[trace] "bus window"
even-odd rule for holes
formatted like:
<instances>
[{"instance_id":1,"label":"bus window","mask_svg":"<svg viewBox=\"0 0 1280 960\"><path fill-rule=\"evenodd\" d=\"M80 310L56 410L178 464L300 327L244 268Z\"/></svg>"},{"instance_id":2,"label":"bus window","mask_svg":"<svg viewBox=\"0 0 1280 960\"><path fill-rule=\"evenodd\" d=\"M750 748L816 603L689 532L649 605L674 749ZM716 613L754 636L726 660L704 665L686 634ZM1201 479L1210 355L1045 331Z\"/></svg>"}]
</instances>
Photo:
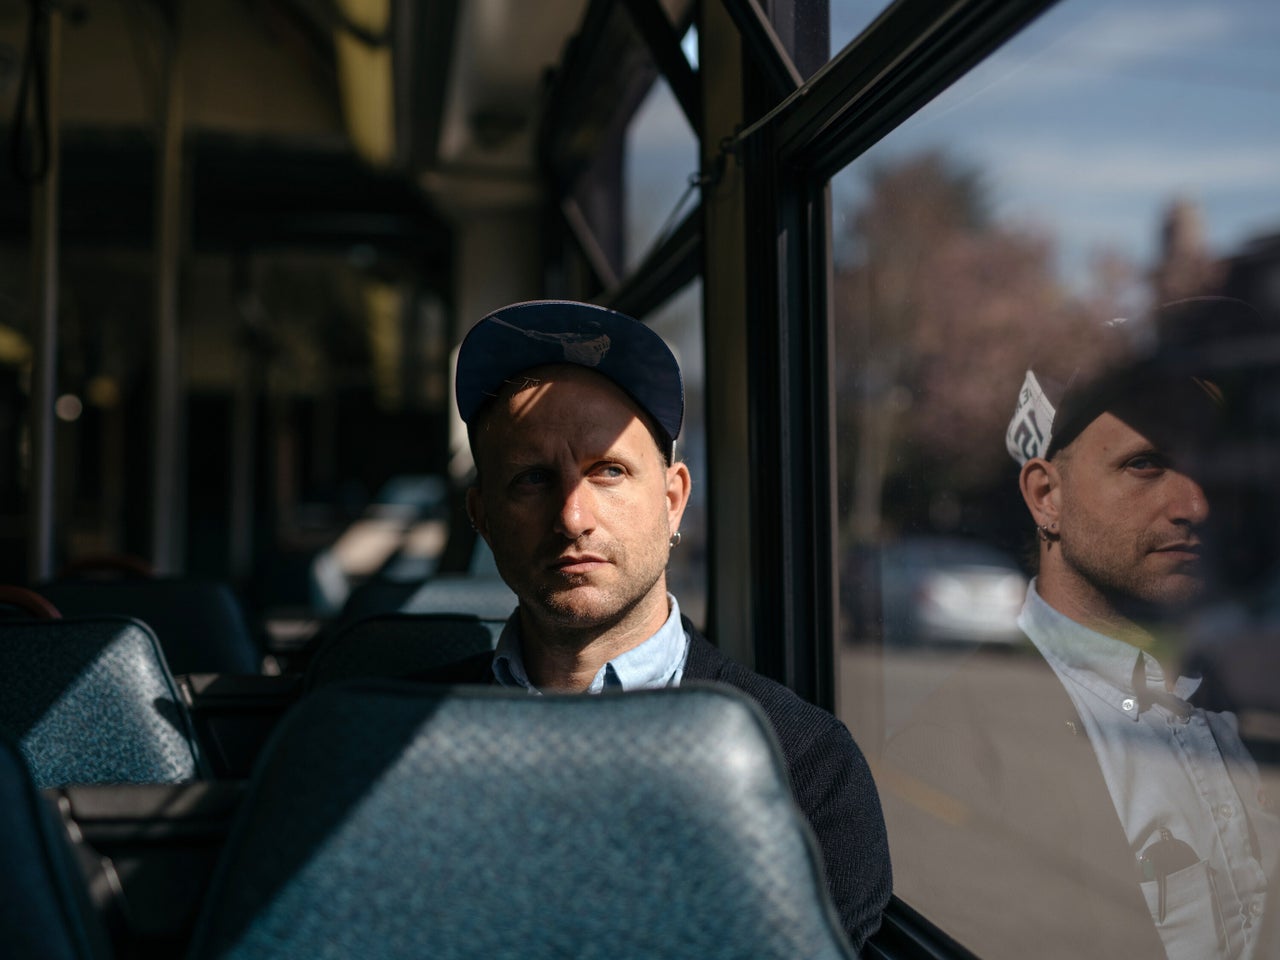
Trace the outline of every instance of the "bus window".
<instances>
[{"instance_id":1,"label":"bus window","mask_svg":"<svg viewBox=\"0 0 1280 960\"><path fill-rule=\"evenodd\" d=\"M694 479L681 527L681 538L678 548L672 550L667 573L669 588L679 599L682 612L696 624L705 625L707 606L707 517L706 498L707 454L704 395L705 371L702 328L702 281L696 279L645 320L664 337L679 359L685 382L685 420L677 446L677 456L686 462Z\"/></svg>"},{"instance_id":2,"label":"bus window","mask_svg":"<svg viewBox=\"0 0 1280 960\"><path fill-rule=\"evenodd\" d=\"M830 50L832 54L837 53L855 39L889 5L879 0L833 0L830 4Z\"/></svg>"},{"instance_id":3,"label":"bus window","mask_svg":"<svg viewBox=\"0 0 1280 960\"><path fill-rule=\"evenodd\" d=\"M1276 658L1275 478L1280 237L1279 11L1265 4L1077 0L1056 6L831 180L840 603L836 686L839 712L873 761L885 809L898 896L981 956L1275 956L1280 925L1280 784Z\"/></svg>"},{"instance_id":4,"label":"bus window","mask_svg":"<svg viewBox=\"0 0 1280 960\"><path fill-rule=\"evenodd\" d=\"M666 81L658 77L627 128L623 180L626 229L624 239L626 271L634 270L653 246L678 225L680 216L687 213L696 200L690 197L687 182L698 166L697 140Z\"/></svg>"}]
</instances>

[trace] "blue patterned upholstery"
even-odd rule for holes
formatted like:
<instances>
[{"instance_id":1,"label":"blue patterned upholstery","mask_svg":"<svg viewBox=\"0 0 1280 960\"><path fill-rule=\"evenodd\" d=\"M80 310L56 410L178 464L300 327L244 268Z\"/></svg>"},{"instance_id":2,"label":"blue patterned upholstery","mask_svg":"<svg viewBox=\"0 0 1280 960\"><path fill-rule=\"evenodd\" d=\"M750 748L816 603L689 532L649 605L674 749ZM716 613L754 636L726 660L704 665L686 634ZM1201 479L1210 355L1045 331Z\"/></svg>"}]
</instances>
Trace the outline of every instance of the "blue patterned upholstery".
<instances>
[{"instance_id":1,"label":"blue patterned upholstery","mask_svg":"<svg viewBox=\"0 0 1280 960\"><path fill-rule=\"evenodd\" d=\"M0 735L0 925L0 954L8 960L78 960L108 956L107 938L90 907L84 881L74 861L66 834L49 804L36 790L16 746L7 738Z\"/></svg>"},{"instance_id":2,"label":"blue patterned upholstery","mask_svg":"<svg viewBox=\"0 0 1280 960\"><path fill-rule=\"evenodd\" d=\"M308 667L305 686L310 689L336 681L360 678L399 678L421 673L493 649L504 625L503 620L483 620L473 616L436 614L432 615L386 614L357 621L344 627L323 643Z\"/></svg>"},{"instance_id":3,"label":"blue patterned upholstery","mask_svg":"<svg viewBox=\"0 0 1280 960\"><path fill-rule=\"evenodd\" d=\"M442 575L429 580L400 605L400 611L407 613L447 613L470 614L486 619L506 620L516 608L518 602L516 596L504 582L496 576Z\"/></svg>"},{"instance_id":4,"label":"blue patterned upholstery","mask_svg":"<svg viewBox=\"0 0 1280 960\"><path fill-rule=\"evenodd\" d=\"M80 783L156 782L171 783L195 779L202 768L188 716L153 634L142 623L124 618L86 618L42 621L0 621L0 728L16 741L36 783L41 787Z\"/></svg>"},{"instance_id":5,"label":"blue patterned upholstery","mask_svg":"<svg viewBox=\"0 0 1280 960\"><path fill-rule=\"evenodd\" d=\"M421 587L421 581L402 582L389 580L376 576L352 589L344 604L338 620L343 623L348 623L379 614L397 611Z\"/></svg>"},{"instance_id":6,"label":"blue patterned upholstery","mask_svg":"<svg viewBox=\"0 0 1280 960\"><path fill-rule=\"evenodd\" d=\"M535 960L566 957L588 960L762 958L823 960L850 956L834 910L828 902L815 843L792 800L783 763L763 713L734 689L707 686L590 697L541 697L484 687L435 688L412 684L367 682L326 687L307 698L285 719L259 768L215 877L193 948L193 959L300 958Z\"/></svg>"},{"instance_id":7,"label":"blue patterned upholstery","mask_svg":"<svg viewBox=\"0 0 1280 960\"><path fill-rule=\"evenodd\" d=\"M172 578L104 580L69 579L43 584L38 591L54 603L65 616L89 616L108 615L134 617L146 623L159 638L168 666L174 675L200 672L213 673L259 673L261 652L254 640L239 601L227 585L213 580Z\"/></svg>"}]
</instances>

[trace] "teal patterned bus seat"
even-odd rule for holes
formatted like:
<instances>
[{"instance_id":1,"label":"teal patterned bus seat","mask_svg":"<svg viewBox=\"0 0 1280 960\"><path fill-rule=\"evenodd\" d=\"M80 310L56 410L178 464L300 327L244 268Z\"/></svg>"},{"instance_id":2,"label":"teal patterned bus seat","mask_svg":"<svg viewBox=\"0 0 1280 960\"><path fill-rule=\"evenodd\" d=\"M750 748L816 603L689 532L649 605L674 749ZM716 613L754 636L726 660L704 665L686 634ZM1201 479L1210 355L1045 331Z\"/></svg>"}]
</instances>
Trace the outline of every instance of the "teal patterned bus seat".
<instances>
[{"instance_id":1,"label":"teal patterned bus seat","mask_svg":"<svg viewBox=\"0 0 1280 960\"><path fill-rule=\"evenodd\" d=\"M104 617L33 621L0 621L0 729L16 742L36 784L41 787L104 783L173 783L194 780L203 774L202 760L187 713L154 635L143 623L126 618Z\"/></svg>"},{"instance_id":2,"label":"teal patterned bus seat","mask_svg":"<svg viewBox=\"0 0 1280 960\"><path fill-rule=\"evenodd\" d=\"M785 767L764 713L737 690L710 685L597 696L544 696L479 686L448 688L370 681L326 686L307 697L283 720L251 783L209 893L193 944L192 960L347 957L371 960L416 960L423 957L531 960L572 957L582 960L839 960L852 955L825 889L817 846L792 798Z\"/></svg>"}]
</instances>

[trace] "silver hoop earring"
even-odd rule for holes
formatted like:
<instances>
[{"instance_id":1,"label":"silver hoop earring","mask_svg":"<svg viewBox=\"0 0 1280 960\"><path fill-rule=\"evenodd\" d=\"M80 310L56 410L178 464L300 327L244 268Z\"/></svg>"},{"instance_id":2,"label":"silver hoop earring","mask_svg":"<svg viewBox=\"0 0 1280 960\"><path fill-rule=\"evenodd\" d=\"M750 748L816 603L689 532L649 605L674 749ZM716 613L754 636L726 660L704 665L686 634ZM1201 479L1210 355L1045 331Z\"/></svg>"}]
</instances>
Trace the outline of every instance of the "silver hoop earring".
<instances>
[{"instance_id":1,"label":"silver hoop earring","mask_svg":"<svg viewBox=\"0 0 1280 960\"><path fill-rule=\"evenodd\" d=\"M669 547L673 548L679 545L682 539L682 535L680 531L676 530L671 536L669 540Z\"/></svg>"}]
</instances>

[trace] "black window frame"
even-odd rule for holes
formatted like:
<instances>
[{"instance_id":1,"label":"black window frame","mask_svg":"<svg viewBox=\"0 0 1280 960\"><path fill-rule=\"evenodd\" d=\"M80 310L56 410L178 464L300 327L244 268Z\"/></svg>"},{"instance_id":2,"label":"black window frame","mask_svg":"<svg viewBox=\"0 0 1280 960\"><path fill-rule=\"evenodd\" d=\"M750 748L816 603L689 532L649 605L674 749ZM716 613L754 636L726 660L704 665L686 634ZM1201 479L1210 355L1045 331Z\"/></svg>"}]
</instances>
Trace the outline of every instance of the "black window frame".
<instances>
[{"instance_id":1,"label":"black window frame","mask_svg":"<svg viewBox=\"0 0 1280 960\"><path fill-rule=\"evenodd\" d=\"M833 336L828 295L831 265L829 180L1053 4L1053 0L898 0L816 74L738 135L748 185L746 220L752 242L746 276L759 287L746 298L750 310L745 322L756 364L751 371L751 483L756 492L753 531L763 547L755 553L754 582L771 586L754 592L757 666L828 710L834 706L834 654L837 632L837 547L835 535ZM755 0L723 0L752 7Z\"/></svg>"}]
</instances>

